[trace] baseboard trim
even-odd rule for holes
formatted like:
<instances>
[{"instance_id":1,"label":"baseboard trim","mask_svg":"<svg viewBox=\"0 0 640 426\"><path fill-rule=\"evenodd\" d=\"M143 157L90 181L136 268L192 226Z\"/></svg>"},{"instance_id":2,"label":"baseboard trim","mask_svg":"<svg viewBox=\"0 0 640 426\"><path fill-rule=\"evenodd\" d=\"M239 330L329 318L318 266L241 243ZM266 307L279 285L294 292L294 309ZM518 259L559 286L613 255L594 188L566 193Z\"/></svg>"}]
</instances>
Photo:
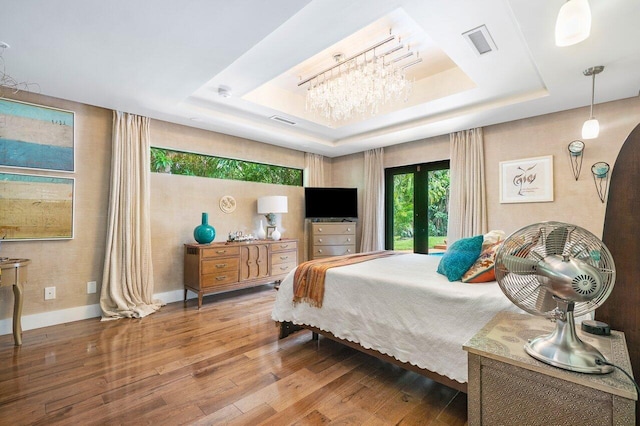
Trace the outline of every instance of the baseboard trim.
<instances>
[{"instance_id":1,"label":"baseboard trim","mask_svg":"<svg viewBox=\"0 0 640 426\"><path fill-rule=\"evenodd\" d=\"M81 320L101 317L101 310L99 304L69 308L65 309L22 316L22 327L23 331L35 329ZM165 304L183 300L184 294L184 290L181 289L157 294L154 295L154 299L160 300ZM12 317L0 320L0 335L12 334ZM190 293L188 299L198 297Z\"/></svg>"}]
</instances>

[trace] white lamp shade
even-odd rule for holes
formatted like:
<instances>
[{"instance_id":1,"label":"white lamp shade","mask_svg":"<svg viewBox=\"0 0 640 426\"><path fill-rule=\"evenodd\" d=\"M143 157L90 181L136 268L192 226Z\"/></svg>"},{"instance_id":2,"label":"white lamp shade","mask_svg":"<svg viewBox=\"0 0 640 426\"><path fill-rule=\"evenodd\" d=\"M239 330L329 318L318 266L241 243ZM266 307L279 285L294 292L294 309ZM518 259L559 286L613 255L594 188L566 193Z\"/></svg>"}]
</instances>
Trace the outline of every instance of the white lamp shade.
<instances>
[{"instance_id":1,"label":"white lamp shade","mask_svg":"<svg viewBox=\"0 0 640 426\"><path fill-rule=\"evenodd\" d=\"M556 45L562 47L576 44L584 40L589 37L591 28L591 12L588 0L568 0L561 8L557 18L555 30L555 39Z\"/></svg>"},{"instance_id":2,"label":"white lamp shade","mask_svg":"<svg viewBox=\"0 0 640 426\"><path fill-rule=\"evenodd\" d=\"M597 119L592 118L584 122L582 129L582 139L593 139L598 137L599 133L599 123Z\"/></svg>"},{"instance_id":3,"label":"white lamp shade","mask_svg":"<svg viewBox=\"0 0 640 426\"><path fill-rule=\"evenodd\" d=\"M266 196L258 199L258 207L257 209L259 214L280 213L287 213L288 211L287 196Z\"/></svg>"}]
</instances>

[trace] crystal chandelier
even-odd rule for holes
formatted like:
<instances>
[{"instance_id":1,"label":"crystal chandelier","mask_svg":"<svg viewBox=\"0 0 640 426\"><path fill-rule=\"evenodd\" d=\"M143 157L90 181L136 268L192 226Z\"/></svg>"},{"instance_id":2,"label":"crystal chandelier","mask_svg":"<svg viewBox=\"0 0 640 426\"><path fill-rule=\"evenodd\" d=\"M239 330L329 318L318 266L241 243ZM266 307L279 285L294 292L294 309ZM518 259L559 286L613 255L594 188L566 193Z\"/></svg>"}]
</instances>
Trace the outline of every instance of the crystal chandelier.
<instances>
[{"instance_id":1,"label":"crystal chandelier","mask_svg":"<svg viewBox=\"0 0 640 426\"><path fill-rule=\"evenodd\" d=\"M396 38L391 36L385 40L345 60L340 53L333 56L337 64L303 81L298 86L309 83L306 99L306 109L316 113L327 119L338 121L346 120L357 114L363 116L367 114L374 115L378 113L380 106L394 100L407 99L411 91L411 82L406 78L405 69L422 61L420 57L408 63L405 61L415 54L411 51L401 54L404 47L401 43L379 54L375 51Z\"/></svg>"}]
</instances>

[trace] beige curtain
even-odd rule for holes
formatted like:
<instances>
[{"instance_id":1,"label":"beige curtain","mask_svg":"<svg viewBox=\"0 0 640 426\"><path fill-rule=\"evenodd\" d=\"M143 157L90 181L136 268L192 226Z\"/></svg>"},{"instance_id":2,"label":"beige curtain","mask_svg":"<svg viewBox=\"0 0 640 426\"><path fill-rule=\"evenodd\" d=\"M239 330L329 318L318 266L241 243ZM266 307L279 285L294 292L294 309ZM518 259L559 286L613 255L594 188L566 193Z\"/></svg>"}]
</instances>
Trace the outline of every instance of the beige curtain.
<instances>
[{"instance_id":1,"label":"beige curtain","mask_svg":"<svg viewBox=\"0 0 640 426\"><path fill-rule=\"evenodd\" d=\"M325 187L324 174L324 157L321 155L309 153L305 153L305 161L303 177L304 181L304 187Z\"/></svg>"},{"instance_id":2,"label":"beige curtain","mask_svg":"<svg viewBox=\"0 0 640 426\"><path fill-rule=\"evenodd\" d=\"M364 152L364 190L362 216L362 234L360 251L363 252L380 250L384 250L385 246L384 235L384 171L383 148L378 148Z\"/></svg>"},{"instance_id":3,"label":"beige curtain","mask_svg":"<svg viewBox=\"0 0 640 426\"><path fill-rule=\"evenodd\" d=\"M149 118L114 111L113 118L111 180L106 248L100 303L103 320L116 319L126 317L140 318L152 313L160 308L161 302L152 300L154 285L151 254L150 223L150 141Z\"/></svg>"},{"instance_id":4,"label":"beige curtain","mask_svg":"<svg viewBox=\"0 0 640 426\"><path fill-rule=\"evenodd\" d=\"M450 244L461 238L469 237L475 235L487 233L487 215L484 162L483 135L481 128L477 128L458 132L450 134L450 197L448 217L448 229L447 242Z\"/></svg>"},{"instance_id":5,"label":"beige curtain","mask_svg":"<svg viewBox=\"0 0 640 426\"><path fill-rule=\"evenodd\" d=\"M305 153L304 159L305 163L303 173L303 187L322 187L326 186L324 176L324 157L321 155L310 153ZM305 219L304 230L304 240L309 242L309 220ZM309 261L309 248L308 244L304 244L304 259Z\"/></svg>"}]
</instances>

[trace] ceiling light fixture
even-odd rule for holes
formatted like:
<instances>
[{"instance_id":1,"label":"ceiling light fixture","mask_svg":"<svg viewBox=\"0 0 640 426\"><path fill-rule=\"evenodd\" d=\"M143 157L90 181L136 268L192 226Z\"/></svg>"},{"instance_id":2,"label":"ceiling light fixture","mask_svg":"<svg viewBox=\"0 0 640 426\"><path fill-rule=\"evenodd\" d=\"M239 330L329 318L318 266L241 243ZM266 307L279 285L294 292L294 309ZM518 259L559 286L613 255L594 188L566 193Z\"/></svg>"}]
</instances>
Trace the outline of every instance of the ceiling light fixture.
<instances>
[{"instance_id":1,"label":"ceiling light fixture","mask_svg":"<svg viewBox=\"0 0 640 426\"><path fill-rule=\"evenodd\" d=\"M589 120L585 121L582 128L582 139L593 139L598 137L599 133L599 122L593 115L594 96L595 90L595 79L596 75L600 73L604 70L604 66L597 66L586 69L583 73L586 76L592 76L592 92L591 103L590 116Z\"/></svg>"},{"instance_id":2,"label":"ceiling light fixture","mask_svg":"<svg viewBox=\"0 0 640 426\"><path fill-rule=\"evenodd\" d=\"M386 39L346 59L342 54L334 54L335 65L299 83L299 87L309 82L306 98L306 109L316 113L327 119L338 121L349 119L355 114L377 114L380 106L394 99L408 98L411 90L411 82L406 78L405 69L422 61L416 52L411 51L409 47L405 50L399 39L397 45L387 49L382 48L397 37L391 35ZM409 62L405 61L415 55L414 61ZM376 49L383 51L376 53Z\"/></svg>"},{"instance_id":3,"label":"ceiling light fixture","mask_svg":"<svg viewBox=\"0 0 640 426\"><path fill-rule=\"evenodd\" d=\"M556 45L561 47L574 45L584 40L589 37L591 28L591 12L588 0L568 0L560 9L556 22L555 33L555 41Z\"/></svg>"}]
</instances>

